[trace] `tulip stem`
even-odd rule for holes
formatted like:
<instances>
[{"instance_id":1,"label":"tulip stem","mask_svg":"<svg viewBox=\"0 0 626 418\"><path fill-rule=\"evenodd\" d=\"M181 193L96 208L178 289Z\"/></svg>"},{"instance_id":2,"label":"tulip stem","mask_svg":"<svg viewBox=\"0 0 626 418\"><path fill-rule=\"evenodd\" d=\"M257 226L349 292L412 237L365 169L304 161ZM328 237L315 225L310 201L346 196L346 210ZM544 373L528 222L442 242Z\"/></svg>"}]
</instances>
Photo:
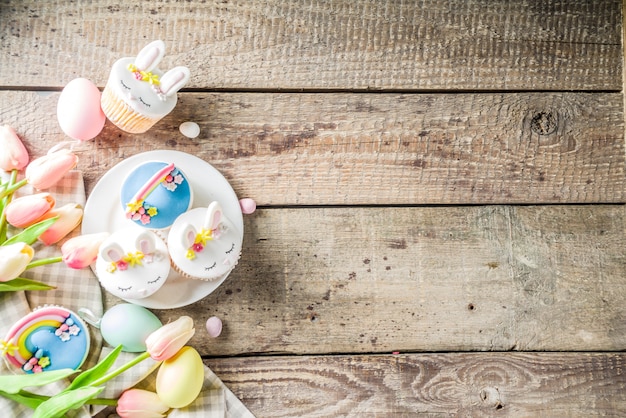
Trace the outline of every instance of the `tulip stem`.
<instances>
[{"instance_id":1,"label":"tulip stem","mask_svg":"<svg viewBox=\"0 0 626 418\"><path fill-rule=\"evenodd\" d=\"M85 401L85 404L96 405L101 405L116 406L119 402L115 399L101 398L96 398Z\"/></svg>"},{"instance_id":2,"label":"tulip stem","mask_svg":"<svg viewBox=\"0 0 626 418\"><path fill-rule=\"evenodd\" d=\"M150 355L148 352L144 352L126 364L108 374L93 382L92 382L90 386L95 387L101 385L114 378L128 369L139 363L144 360L150 357Z\"/></svg>"},{"instance_id":3,"label":"tulip stem","mask_svg":"<svg viewBox=\"0 0 626 418\"><path fill-rule=\"evenodd\" d=\"M12 198L12 192L17 189L13 189L15 182L17 178L18 171L17 169L13 169L8 183L4 189L0 190L0 200L2 200L1 210L0 217L0 244L6 241L7 235L6 208L6 206L10 203Z\"/></svg>"},{"instance_id":4,"label":"tulip stem","mask_svg":"<svg viewBox=\"0 0 626 418\"><path fill-rule=\"evenodd\" d=\"M13 173L17 174L16 170L15 169L12 173L12 180L7 188L0 192L0 198L3 198L9 195L26 184L27 184L27 180L26 179L22 179L21 181L15 183L15 179L14 178Z\"/></svg>"},{"instance_id":5,"label":"tulip stem","mask_svg":"<svg viewBox=\"0 0 626 418\"><path fill-rule=\"evenodd\" d=\"M43 265L51 264L60 262L62 261L62 257L58 256L60 257L55 257L43 259L41 259L33 261L27 265L25 269L28 269L36 267Z\"/></svg>"}]
</instances>

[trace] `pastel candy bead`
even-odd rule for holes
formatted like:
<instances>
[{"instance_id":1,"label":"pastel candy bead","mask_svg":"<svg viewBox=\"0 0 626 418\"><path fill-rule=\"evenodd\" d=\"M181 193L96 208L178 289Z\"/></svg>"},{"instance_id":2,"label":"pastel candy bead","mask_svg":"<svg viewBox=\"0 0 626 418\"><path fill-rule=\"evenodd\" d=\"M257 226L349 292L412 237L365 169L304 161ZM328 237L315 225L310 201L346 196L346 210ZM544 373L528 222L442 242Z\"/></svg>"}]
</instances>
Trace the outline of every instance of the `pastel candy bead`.
<instances>
[{"instance_id":1,"label":"pastel candy bead","mask_svg":"<svg viewBox=\"0 0 626 418\"><path fill-rule=\"evenodd\" d=\"M222 329L222 323L221 319L215 316L209 318L206 322L206 328L208 333L210 337L214 338L218 337L221 333Z\"/></svg>"},{"instance_id":2,"label":"pastel candy bead","mask_svg":"<svg viewBox=\"0 0 626 418\"><path fill-rule=\"evenodd\" d=\"M114 347L121 345L123 346L122 350L128 352L142 352L146 350L145 340L149 334L162 326L161 322L152 312L145 308L138 305L124 303L111 307L103 316L100 323L101 333L105 341L110 345Z\"/></svg>"},{"instance_id":3,"label":"pastel candy bead","mask_svg":"<svg viewBox=\"0 0 626 418\"><path fill-rule=\"evenodd\" d=\"M198 136L200 132L200 128L198 124L194 122L187 121L182 123L179 128L180 132L185 136L192 139L197 137Z\"/></svg>"},{"instance_id":4,"label":"pastel candy bead","mask_svg":"<svg viewBox=\"0 0 626 418\"><path fill-rule=\"evenodd\" d=\"M256 208L256 203L253 199L249 198L244 198L239 200L240 206L243 214L251 214L255 212Z\"/></svg>"}]
</instances>

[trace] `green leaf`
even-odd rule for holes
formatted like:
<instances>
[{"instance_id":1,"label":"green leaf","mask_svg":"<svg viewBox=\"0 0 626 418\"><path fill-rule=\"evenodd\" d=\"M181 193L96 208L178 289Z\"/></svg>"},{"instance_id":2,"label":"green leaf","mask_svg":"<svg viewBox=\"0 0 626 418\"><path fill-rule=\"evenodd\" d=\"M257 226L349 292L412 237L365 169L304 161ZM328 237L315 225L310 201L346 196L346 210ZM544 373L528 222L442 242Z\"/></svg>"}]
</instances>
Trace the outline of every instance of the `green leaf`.
<instances>
[{"instance_id":1,"label":"green leaf","mask_svg":"<svg viewBox=\"0 0 626 418\"><path fill-rule=\"evenodd\" d=\"M19 277L12 280L4 282L0 282L0 292L6 292L26 290L49 290L57 288L41 282L25 278L19 278Z\"/></svg>"},{"instance_id":2,"label":"green leaf","mask_svg":"<svg viewBox=\"0 0 626 418\"><path fill-rule=\"evenodd\" d=\"M51 218L44 220L25 229L21 232L6 240L2 245L8 245L20 242L23 242L29 245L32 245L42 233L46 231L51 225L55 223L59 216Z\"/></svg>"},{"instance_id":3,"label":"green leaf","mask_svg":"<svg viewBox=\"0 0 626 418\"><path fill-rule=\"evenodd\" d=\"M7 398L24 405L32 409L36 409L40 404L49 398L48 396L44 396L30 393L28 392L22 392L15 394L0 391L0 396Z\"/></svg>"},{"instance_id":4,"label":"green leaf","mask_svg":"<svg viewBox=\"0 0 626 418\"><path fill-rule=\"evenodd\" d=\"M41 386L54 382L67 377L77 372L72 369L59 369L61 370L49 371L45 371L40 373L13 375L0 375L0 391L10 394L16 394L26 387Z\"/></svg>"},{"instance_id":5,"label":"green leaf","mask_svg":"<svg viewBox=\"0 0 626 418\"><path fill-rule=\"evenodd\" d=\"M119 345L105 358L93 367L90 369L83 372L77 376L66 390L67 391L86 386L91 384L104 376L114 363L122 349L122 345Z\"/></svg>"},{"instance_id":6,"label":"green leaf","mask_svg":"<svg viewBox=\"0 0 626 418\"><path fill-rule=\"evenodd\" d=\"M76 409L81 407L88 401L98 395L105 387L92 387L88 386L65 392L56 395L41 403L35 410L32 418L53 418L61 416L71 409Z\"/></svg>"}]
</instances>

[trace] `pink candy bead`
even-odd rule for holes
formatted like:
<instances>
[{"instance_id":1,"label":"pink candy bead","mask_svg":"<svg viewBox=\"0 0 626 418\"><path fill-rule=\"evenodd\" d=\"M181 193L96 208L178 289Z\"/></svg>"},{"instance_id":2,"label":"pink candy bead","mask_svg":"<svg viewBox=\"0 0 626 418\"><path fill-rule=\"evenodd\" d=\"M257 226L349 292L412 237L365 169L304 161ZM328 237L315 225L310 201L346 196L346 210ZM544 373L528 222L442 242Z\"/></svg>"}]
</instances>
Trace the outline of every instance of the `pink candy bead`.
<instances>
[{"instance_id":1,"label":"pink candy bead","mask_svg":"<svg viewBox=\"0 0 626 418\"><path fill-rule=\"evenodd\" d=\"M208 333L210 337L214 338L218 337L221 333L222 329L222 322L219 317L214 316L209 318L206 322L206 328Z\"/></svg>"},{"instance_id":2,"label":"pink candy bead","mask_svg":"<svg viewBox=\"0 0 626 418\"><path fill-rule=\"evenodd\" d=\"M243 214L251 214L255 212L256 208L256 203L253 199L249 198L244 198L239 200L240 206Z\"/></svg>"}]
</instances>

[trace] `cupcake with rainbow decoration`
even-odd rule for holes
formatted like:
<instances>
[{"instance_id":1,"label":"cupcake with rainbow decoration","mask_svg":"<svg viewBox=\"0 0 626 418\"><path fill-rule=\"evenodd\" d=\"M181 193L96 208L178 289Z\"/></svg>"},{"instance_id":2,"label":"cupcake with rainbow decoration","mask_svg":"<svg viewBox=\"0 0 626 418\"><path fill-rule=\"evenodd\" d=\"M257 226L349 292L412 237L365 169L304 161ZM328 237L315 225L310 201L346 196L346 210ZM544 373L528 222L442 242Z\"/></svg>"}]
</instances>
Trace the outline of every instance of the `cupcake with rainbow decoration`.
<instances>
[{"instance_id":1,"label":"cupcake with rainbow decoration","mask_svg":"<svg viewBox=\"0 0 626 418\"><path fill-rule=\"evenodd\" d=\"M186 175L175 164L158 161L149 161L139 165L129 173L122 185L120 195L121 205L127 219L139 226L153 230L165 230L170 227L178 216L188 211L193 201L193 192Z\"/></svg>"},{"instance_id":2,"label":"cupcake with rainbow decoration","mask_svg":"<svg viewBox=\"0 0 626 418\"><path fill-rule=\"evenodd\" d=\"M46 306L37 309L23 317L11 327L4 339L0 343L0 352L9 365L26 373L38 373L69 368L76 370L81 366L87 357L90 345L89 331L83 321L73 312L65 308L57 306Z\"/></svg>"}]
</instances>

